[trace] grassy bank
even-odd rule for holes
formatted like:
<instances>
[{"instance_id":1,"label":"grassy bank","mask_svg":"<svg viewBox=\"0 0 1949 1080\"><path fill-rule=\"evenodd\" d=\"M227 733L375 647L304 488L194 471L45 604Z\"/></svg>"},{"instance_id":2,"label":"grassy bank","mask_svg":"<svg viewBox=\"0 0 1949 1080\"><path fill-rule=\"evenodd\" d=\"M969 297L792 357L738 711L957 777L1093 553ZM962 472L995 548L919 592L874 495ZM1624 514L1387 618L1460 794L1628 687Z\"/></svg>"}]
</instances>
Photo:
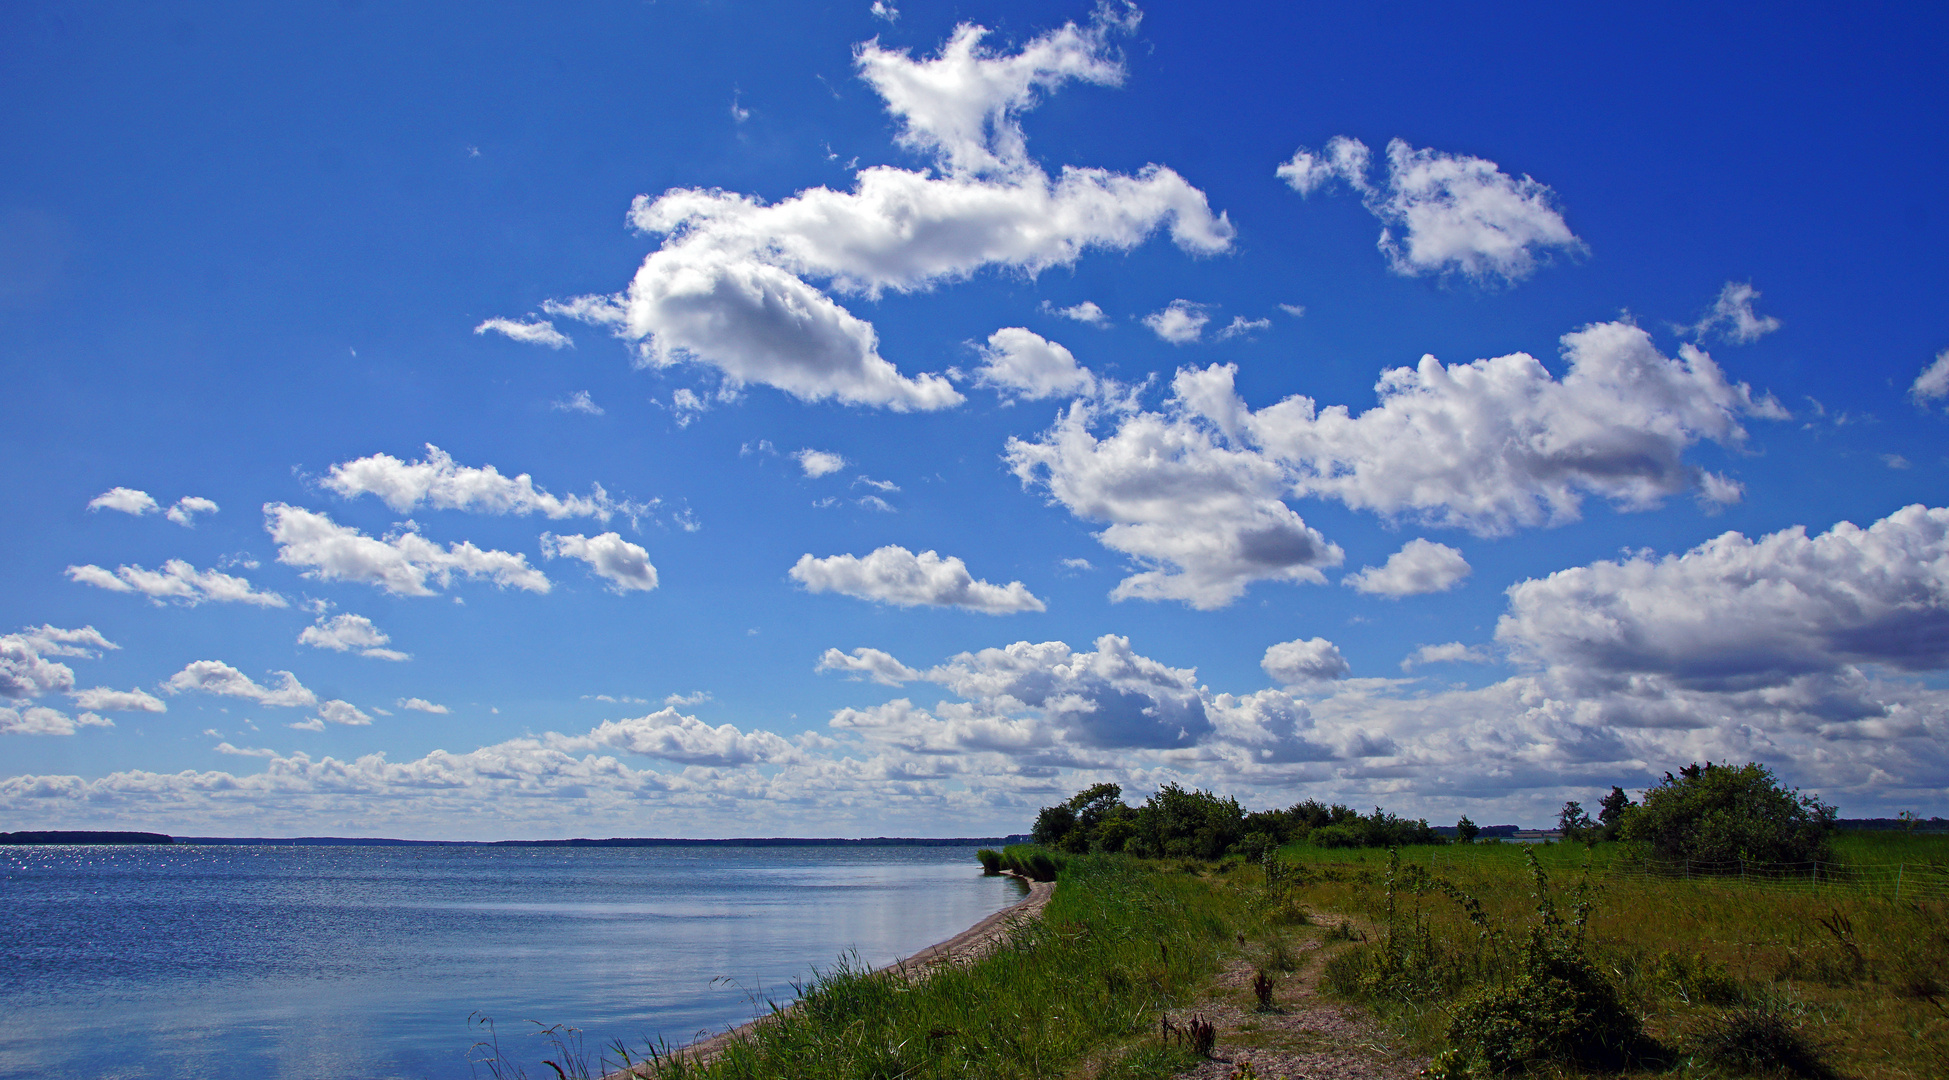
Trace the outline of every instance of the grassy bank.
<instances>
[{"instance_id":1,"label":"grassy bank","mask_svg":"<svg viewBox=\"0 0 1949 1080\"><path fill-rule=\"evenodd\" d=\"M1281 855L1300 869L1302 902L1315 909L1352 915L1365 939L1343 947L1327 968L1327 989L1371 1007L1422 1049L1468 1048L1448 1059L1457 1075L1496 1056L1482 1048L1510 1038L1509 1017L1572 1007L1564 989L1587 977L1634 1025L1633 1045L1610 1056L1626 1075L1724 1076L1761 1072L1879 1078L1949 1076L1949 903L1925 885L1949 868L1949 838L1890 834L1842 834L1825 877L1683 876L1652 865L1624 845L1464 845L1402 849L1396 853L1289 847ZM1597 1073L1599 1053L1567 1074ZM1539 891L1537 870L1550 882Z\"/></svg>"},{"instance_id":2,"label":"grassy bank","mask_svg":"<svg viewBox=\"0 0 1949 1080\"><path fill-rule=\"evenodd\" d=\"M1243 897L1193 875L1166 873L1126 856L1071 856L1062 870L1059 887L1040 921L1027 927L984 960L915 981L841 965L806 984L797 1007L780 1011L702 1065L682 1055L655 1055L649 1074L666 1080L798 1077L1059 1077L1085 1065L1098 1077L1164 1077L1195 1061L1189 1050L1157 1039L1159 1012L1180 1006L1202 985L1249 918Z\"/></svg>"}]
</instances>

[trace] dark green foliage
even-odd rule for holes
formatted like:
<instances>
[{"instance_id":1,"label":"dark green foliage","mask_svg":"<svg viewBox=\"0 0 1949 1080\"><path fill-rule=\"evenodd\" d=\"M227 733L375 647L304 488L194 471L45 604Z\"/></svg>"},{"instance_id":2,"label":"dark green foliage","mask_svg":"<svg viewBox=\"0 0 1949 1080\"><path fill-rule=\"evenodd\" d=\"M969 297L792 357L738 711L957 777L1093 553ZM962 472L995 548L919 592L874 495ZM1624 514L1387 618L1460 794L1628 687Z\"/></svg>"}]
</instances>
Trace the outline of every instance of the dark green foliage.
<instances>
[{"instance_id":1,"label":"dark green foliage","mask_svg":"<svg viewBox=\"0 0 1949 1080\"><path fill-rule=\"evenodd\" d=\"M1473 843L1480 832L1480 828L1465 814L1458 821L1456 827L1456 836L1459 843L1466 844Z\"/></svg>"},{"instance_id":2,"label":"dark green foliage","mask_svg":"<svg viewBox=\"0 0 1949 1080\"><path fill-rule=\"evenodd\" d=\"M1337 823L1313 830L1303 838L1316 846L1332 848L1336 847L1395 848L1404 846L1445 844L1447 840L1432 829L1424 819L1405 819L1376 807L1371 815L1352 814Z\"/></svg>"},{"instance_id":3,"label":"dark green foliage","mask_svg":"<svg viewBox=\"0 0 1949 1080\"><path fill-rule=\"evenodd\" d=\"M1631 801L1631 795L1625 795L1624 788L1613 787L1596 806L1596 824L1601 825L1618 825L1618 821L1624 817L1624 812L1638 804Z\"/></svg>"},{"instance_id":4,"label":"dark green foliage","mask_svg":"<svg viewBox=\"0 0 1949 1080\"><path fill-rule=\"evenodd\" d=\"M1031 831L1031 841L1038 845L1054 847L1060 845L1065 837L1076 829L1076 815L1072 806L1066 802L1043 808L1038 814Z\"/></svg>"},{"instance_id":5,"label":"dark green foliage","mask_svg":"<svg viewBox=\"0 0 1949 1080\"><path fill-rule=\"evenodd\" d=\"M1604 840L1613 840L1617 839L1626 812L1636 806L1621 787L1613 786L1610 793L1602 798L1599 805L1598 823Z\"/></svg>"},{"instance_id":6,"label":"dark green foliage","mask_svg":"<svg viewBox=\"0 0 1949 1080\"><path fill-rule=\"evenodd\" d=\"M1118 816L1104 820L1096 829L1092 839L1092 850L1101 853L1119 853L1124 851L1130 838L1135 835L1135 827L1133 821L1127 816Z\"/></svg>"},{"instance_id":7,"label":"dark green foliage","mask_svg":"<svg viewBox=\"0 0 1949 1080\"><path fill-rule=\"evenodd\" d=\"M1136 812L1134 822L1135 834L1125 850L1153 857L1193 858L1215 860L1227 853L1243 838L1244 811L1234 798L1221 798L1205 790L1186 790L1175 784L1165 784Z\"/></svg>"},{"instance_id":8,"label":"dark green foliage","mask_svg":"<svg viewBox=\"0 0 1949 1080\"><path fill-rule=\"evenodd\" d=\"M981 849L975 854L986 875L998 875L1002 869L1002 854L992 849Z\"/></svg>"},{"instance_id":9,"label":"dark green foliage","mask_svg":"<svg viewBox=\"0 0 1949 1080\"><path fill-rule=\"evenodd\" d=\"M1709 1063L1747 1074L1781 1074L1818 1080L1834 1076L1817 1045L1807 1035L1801 1020L1779 1001L1773 1000L1727 1010L1711 1020L1697 1040L1699 1056Z\"/></svg>"},{"instance_id":10,"label":"dark green foliage","mask_svg":"<svg viewBox=\"0 0 1949 1080\"><path fill-rule=\"evenodd\" d=\"M1622 838L1646 842L1658 859L1696 864L1695 871L1738 873L1740 863L1807 863L1828 858L1828 840L1835 816L1835 808L1781 786L1768 768L1757 764L1739 765L1690 765L1645 792L1641 806L1620 811Z\"/></svg>"},{"instance_id":11,"label":"dark green foliage","mask_svg":"<svg viewBox=\"0 0 1949 1080\"><path fill-rule=\"evenodd\" d=\"M1579 801L1567 801L1559 813L1558 830L1566 842L1580 842L1594 839L1595 826Z\"/></svg>"},{"instance_id":12,"label":"dark green foliage","mask_svg":"<svg viewBox=\"0 0 1949 1080\"><path fill-rule=\"evenodd\" d=\"M1100 784L1039 812L1030 835L1035 844L1070 854L1122 852L1148 858L1200 859L1211 863L1231 854L1259 862L1266 852L1296 841L1309 841L1319 846L1379 848L1446 843L1425 821L1404 819L1377 808L1368 816L1347 807L1308 800L1289 808L1245 813L1237 800L1168 783L1137 808L1120 801L1121 789L1115 784Z\"/></svg>"},{"instance_id":13,"label":"dark green foliage","mask_svg":"<svg viewBox=\"0 0 1949 1080\"><path fill-rule=\"evenodd\" d=\"M1031 839L1035 843L1073 854L1081 854L1093 851L1112 853L1121 851L1132 832L1130 820L1135 813L1120 801L1121 789L1117 784L1105 783L1086 789L1065 802L1041 809L1032 828Z\"/></svg>"}]
</instances>

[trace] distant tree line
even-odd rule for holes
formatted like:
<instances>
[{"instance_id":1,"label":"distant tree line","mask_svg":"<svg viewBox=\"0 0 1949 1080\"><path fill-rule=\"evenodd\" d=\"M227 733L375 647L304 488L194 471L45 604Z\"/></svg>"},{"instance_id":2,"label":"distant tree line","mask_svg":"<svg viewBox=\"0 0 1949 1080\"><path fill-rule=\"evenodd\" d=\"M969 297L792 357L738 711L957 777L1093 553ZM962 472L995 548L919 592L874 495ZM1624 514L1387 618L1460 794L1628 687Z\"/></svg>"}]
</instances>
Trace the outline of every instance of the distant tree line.
<instances>
[{"instance_id":1,"label":"distant tree line","mask_svg":"<svg viewBox=\"0 0 1949 1080\"><path fill-rule=\"evenodd\" d=\"M1168 783L1139 806L1126 804L1120 786L1105 782L1038 812L1030 838L1036 844L1067 853L1120 852L1138 856L1213 859L1235 854L1255 859L1290 843L1304 843L1326 848L1390 847L1446 844L1450 842L1424 819L1405 819L1377 807L1368 815L1343 805L1307 800L1286 808L1246 813L1236 799ZM1767 766L1751 763L1741 766L1704 763L1669 772L1636 801L1616 785L1597 801L1595 818L1577 800L1564 804L1557 825L1565 842L1623 841L1640 844L1653 859L1699 865L1704 870L1747 863L1802 863L1829 859L1829 838L1836 825L1836 808L1782 785ZM1481 829L1463 815L1453 830L1457 842L1474 843Z\"/></svg>"},{"instance_id":2,"label":"distant tree line","mask_svg":"<svg viewBox=\"0 0 1949 1080\"><path fill-rule=\"evenodd\" d=\"M172 844L176 841L168 835L144 832L72 830L0 832L0 845L74 845L78 844L99 845L159 844Z\"/></svg>"},{"instance_id":3,"label":"distant tree line","mask_svg":"<svg viewBox=\"0 0 1949 1080\"><path fill-rule=\"evenodd\" d=\"M1090 788L1063 802L1040 810L1030 836L1033 842L1067 852L1122 852L1139 856L1216 859L1231 853L1257 859L1267 851L1298 841L1325 847L1386 847L1447 842L1424 820L1406 820L1377 808L1368 816L1346 806L1309 800L1287 808L1246 813L1235 799L1168 783L1138 807L1123 803L1119 785L1105 783Z\"/></svg>"}]
</instances>

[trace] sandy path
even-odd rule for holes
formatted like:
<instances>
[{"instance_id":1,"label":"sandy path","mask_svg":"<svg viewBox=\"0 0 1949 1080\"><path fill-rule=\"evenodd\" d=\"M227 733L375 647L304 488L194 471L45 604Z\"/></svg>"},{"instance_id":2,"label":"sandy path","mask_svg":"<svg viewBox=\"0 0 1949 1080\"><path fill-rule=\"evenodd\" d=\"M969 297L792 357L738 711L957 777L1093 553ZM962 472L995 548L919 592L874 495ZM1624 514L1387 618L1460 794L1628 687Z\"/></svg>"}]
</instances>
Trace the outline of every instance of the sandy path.
<instances>
[{"instance_id":1,"label":"sandy path","mask_svg":"<svg viewBox=\"0 0 1949 1080\"><path fill-rule=\"evenodd\" d=\"M1275 1012L1259 1013L1251 986L1256 970L1250 958L1237 957L1217 976L1204 1004L1171 1013L1172 1022L1183 1024L1196 1015L1213 1022L1217 1036L1213 1057L1178 1075L1179 1080L1226 1080L1239 1074L1245 1061L1260 1080L1413 1080L1426 1061L1403 1053L1373 1020L1356 1008L1323 998L1318 990L1326 953L1316 941L1302 946L1299 970L1279 979L1274 989Z\"/></svg>"},{"instance_id":2,"label":"sandy path","mask_svg":"<svg viewBox=\"0 0 1949 1080\"><path fill-rule=\"evenodd\" d=\"M963 932L875 970L894 973L910 979L923 979L940 965L968 963L983 957L1023 921L1038 918L1055 890L1054 882L1032 882L1024 878L1030 889L1029 895L1015 904L989 916ZM688 1045L677 1052L706 1062L733 1041L747 1035L769 1017L760 1017L723 1033ZM649 1062L604 1075L603 1080L639 1080L652 1074Z\"/></svg>"}]
</instances>

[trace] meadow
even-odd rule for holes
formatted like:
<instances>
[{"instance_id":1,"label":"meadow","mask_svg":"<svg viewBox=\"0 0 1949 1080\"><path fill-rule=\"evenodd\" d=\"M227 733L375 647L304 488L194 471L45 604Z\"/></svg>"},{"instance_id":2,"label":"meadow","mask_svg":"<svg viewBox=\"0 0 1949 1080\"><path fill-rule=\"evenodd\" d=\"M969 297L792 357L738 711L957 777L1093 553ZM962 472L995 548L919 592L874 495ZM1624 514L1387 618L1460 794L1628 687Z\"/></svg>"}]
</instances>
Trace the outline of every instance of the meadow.
<instances>
[{"instance_id":1,"label":"meadow","mask_svg":"<svg viewBox=\"0 0 1949 1080\"><path fill-rule=\"evenodd\" d=\"M1616 1006L1640 1021L1641 1041L1610 1060L1552 1066L1560 1075L1779 1075L1908 1078L1949 1076L1949 836L1845 832L1835 835L1830 864L1712 875L1654 863L1623 844L1469 844L1377 850L1329 850L1291 844L1279 856L1297 868L1296 899L1328 920L1345 917L1361 940L1340 948L1326 966L1326 990L1369 1007L1416 1049L1433 1055L1454 1046L1472 1020L1464 1003L1518 986L1538 932L1575 942L1598 976L1615 989Z\"/></svg>"}]
</instances>

